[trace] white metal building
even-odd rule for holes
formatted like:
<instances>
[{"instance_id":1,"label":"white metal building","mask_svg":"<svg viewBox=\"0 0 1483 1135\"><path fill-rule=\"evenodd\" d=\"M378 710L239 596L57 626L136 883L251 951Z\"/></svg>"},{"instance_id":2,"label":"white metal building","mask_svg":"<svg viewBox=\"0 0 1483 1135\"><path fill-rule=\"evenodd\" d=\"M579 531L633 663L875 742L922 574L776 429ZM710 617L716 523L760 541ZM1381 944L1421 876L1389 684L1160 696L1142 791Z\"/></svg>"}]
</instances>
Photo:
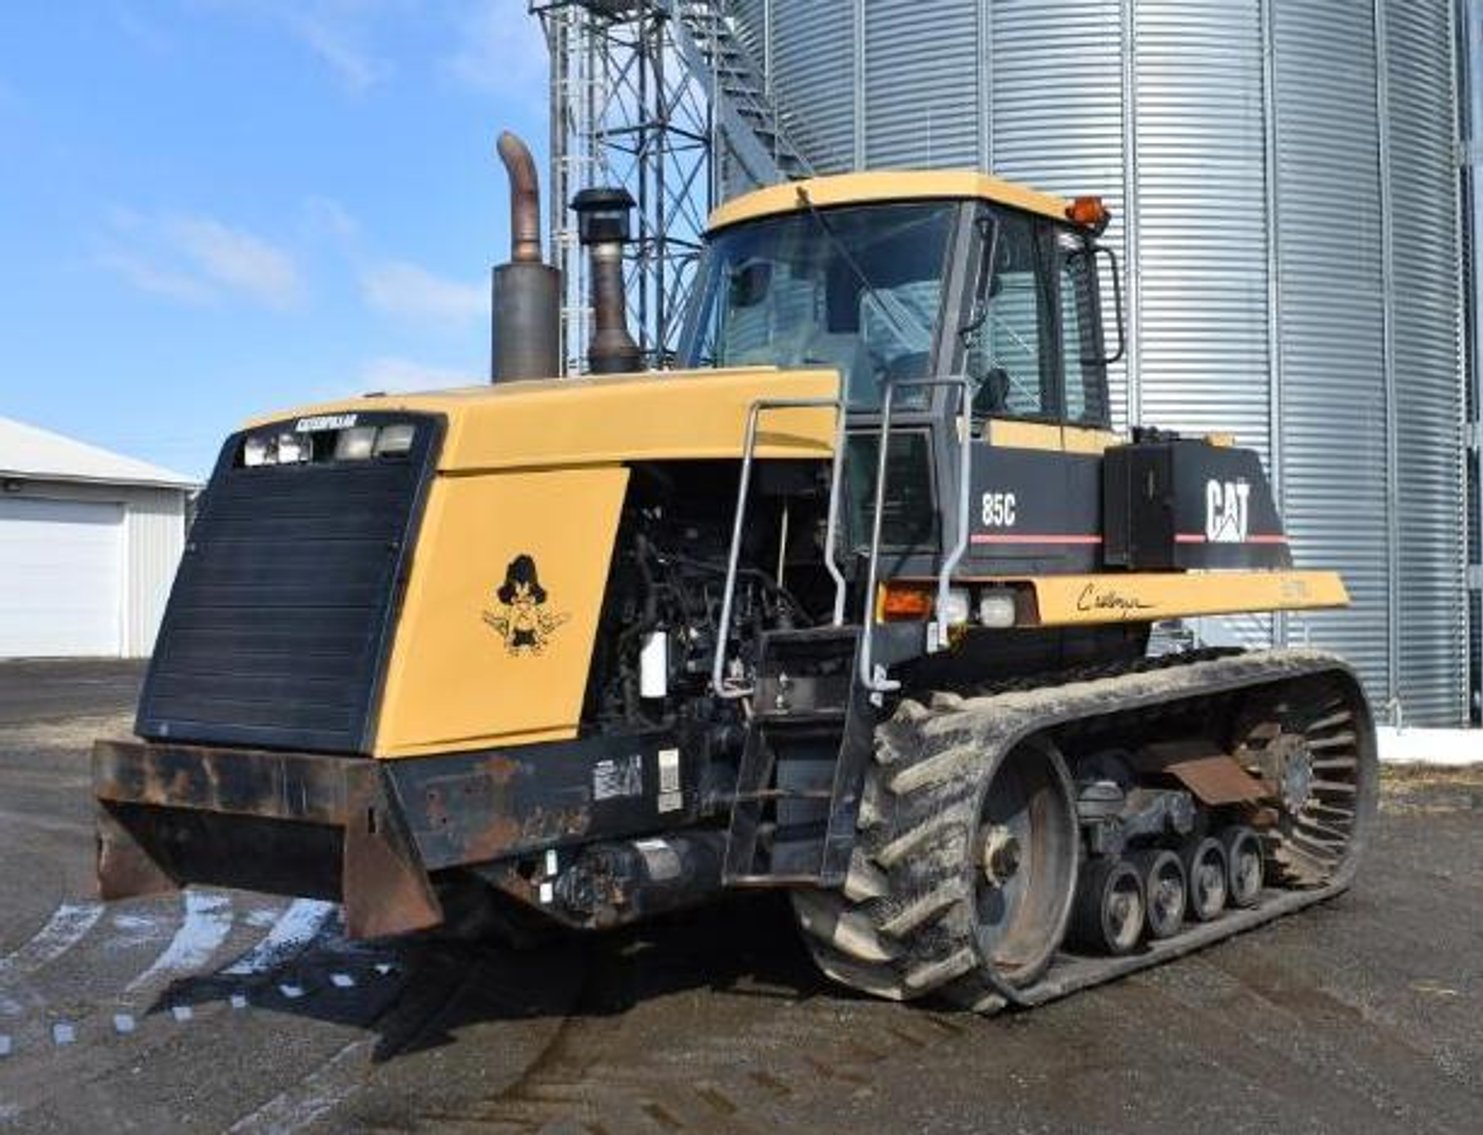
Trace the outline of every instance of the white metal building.
<instances>
[{"instance_id":1,"label":"white metal building","mask_svg":"<svg viewBox=\"0 0 1483 1135\"><path fill-rule=\"evenodd\" d=\"M0 416L0 657L143 657L150 653L184 542L187 500L199 484L188 477Z\"/></svg>"}]
</instances>

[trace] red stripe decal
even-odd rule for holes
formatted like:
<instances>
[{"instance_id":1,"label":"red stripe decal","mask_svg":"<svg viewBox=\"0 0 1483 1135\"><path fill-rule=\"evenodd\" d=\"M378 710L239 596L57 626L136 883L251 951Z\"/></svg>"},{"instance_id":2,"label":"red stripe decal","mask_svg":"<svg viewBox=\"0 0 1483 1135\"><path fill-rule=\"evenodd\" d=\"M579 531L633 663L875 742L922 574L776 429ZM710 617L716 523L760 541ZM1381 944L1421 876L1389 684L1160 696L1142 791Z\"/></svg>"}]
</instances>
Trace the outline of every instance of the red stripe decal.
<instances>
[{"instance_id":1,"label":"red stripe decal","mask_svg":"<svg viewBox=\"0 0 1483 1135\"><path fill-rule=\"evenodd\" d=\"M1040 545L1095 545L1104 543L1102 535L1086 534L1035 534L1013 533L979 533L971 535L972 544L1017 544Z\"/></svg>"}]
</instances>

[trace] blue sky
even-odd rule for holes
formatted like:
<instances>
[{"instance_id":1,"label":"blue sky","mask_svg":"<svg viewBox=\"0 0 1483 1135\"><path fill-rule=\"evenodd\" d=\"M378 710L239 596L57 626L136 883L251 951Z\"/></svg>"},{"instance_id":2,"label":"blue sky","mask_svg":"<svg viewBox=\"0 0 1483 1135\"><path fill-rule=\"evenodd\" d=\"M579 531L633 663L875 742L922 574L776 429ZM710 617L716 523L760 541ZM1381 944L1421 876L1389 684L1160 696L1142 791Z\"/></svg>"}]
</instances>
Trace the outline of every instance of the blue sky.
<instances>
[{"instance_id":1,"label":"blue sky","mask_svg":"<svg viewBox=\"0 0 1483 1135\"><path fill-rule=\"evenodd\" d=\"M499 128L512 128L530 140L544 173L547 135L544 41L523 0L7 0L0 8L0 413L191 474L205 475L222 438L247 414L358 391L478 380L487 368L487 270L508 252L507 194L492 144Z\"/></svg>"}]
</instances>

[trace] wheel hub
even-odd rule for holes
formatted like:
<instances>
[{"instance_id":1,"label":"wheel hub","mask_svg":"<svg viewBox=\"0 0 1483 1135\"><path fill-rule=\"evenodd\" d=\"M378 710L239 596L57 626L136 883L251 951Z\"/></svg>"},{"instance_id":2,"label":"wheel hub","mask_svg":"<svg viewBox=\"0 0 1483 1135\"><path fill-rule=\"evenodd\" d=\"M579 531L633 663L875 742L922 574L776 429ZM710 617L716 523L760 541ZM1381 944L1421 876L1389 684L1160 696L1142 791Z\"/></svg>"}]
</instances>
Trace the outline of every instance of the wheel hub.
<instances>
[{"instance_id":1,"label":"wheel hub","mask_svg":"<svg viewBox=\"0 0 1483 1135\"><path fill-rule=\"evenodd\" d=\"M1164 877L1158 880L1152 898L1161 911L1174 911L1182 901L1183 895L1183 887L1177 879Z\"/></svg>"},{"instance_id":2,"label":"wheel hub","mask_svg":"<svg viewBox=\"0 0 1483 1135\"><path fill-rule=\"evenodd\" d=\"M1020 870L1022 851L1019 839L1005 827L996 825L987 830L982 857L982 868L986 879L992 885L1002 887L1015 877Z\"/></svg>"},{"instance_id":3,"label":"wheel hub","mask_svg":"<svg viewBox=\"0 0 1483 1135\"><path fill-rule=\"evenodd\" d=\"M1260 755L1258 765L1262 774L1275 785L1284 807L1289 814L1296 814L1306 806L1311 796L1314 777L1313 760L1306 738L1303 734L1282 729L1272 737Z\"/></svg>"},{"instance_id":4,"label":"wheel hub","mask_svg":"<svg viewBox=\"0 0 1483 1135\"><path fill-rule=\"evenodd\" d=\"M1207 861L1200 864L1196 871L1197 884L1202 894L1207 895L1214 895L1223 884L1225 872L1220 864Z\"/></svg>"},{"instance_id":5,"label":"wheel hub","mask_svg":"<svg viewBox=\"0 0 1483 1135\"><path fill-rule=\"evenodd\" d=\"M1287 757L1282 778L1282 795L1285 808L1291 813L1298 813L1305 807L1310 798L1314 776L1311 755L1306 745L1300 742Z\"/></svg>"}]
</instances>

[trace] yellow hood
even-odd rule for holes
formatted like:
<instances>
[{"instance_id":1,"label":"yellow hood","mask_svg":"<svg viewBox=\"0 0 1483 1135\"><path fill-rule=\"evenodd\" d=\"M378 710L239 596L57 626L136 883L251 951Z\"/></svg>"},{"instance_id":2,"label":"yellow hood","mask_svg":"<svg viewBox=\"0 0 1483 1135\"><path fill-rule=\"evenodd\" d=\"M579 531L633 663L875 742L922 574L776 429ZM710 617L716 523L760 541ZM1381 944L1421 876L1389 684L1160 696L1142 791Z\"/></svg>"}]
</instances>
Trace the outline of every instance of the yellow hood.
<instances>
[{"instance_id":1,"label":"yellow hood","mask_svg":"<svg viewBox=\"0 0 1483 1135\"><path fill-rule=\"evenodd\" d=\"M316 415L403 411L444 415L448 427L438 465L440 472L606 465L632 461L731 458L741 454L748 411L757 399L834 398L840 379L834 370L783 371L769 366L511 382L428 393L374 395L319 404L253 419L249 427ZM831 408L769 411L759 423L758 457L824 457L833 451L835 417Z\"/></svg>"}]
</instances>

